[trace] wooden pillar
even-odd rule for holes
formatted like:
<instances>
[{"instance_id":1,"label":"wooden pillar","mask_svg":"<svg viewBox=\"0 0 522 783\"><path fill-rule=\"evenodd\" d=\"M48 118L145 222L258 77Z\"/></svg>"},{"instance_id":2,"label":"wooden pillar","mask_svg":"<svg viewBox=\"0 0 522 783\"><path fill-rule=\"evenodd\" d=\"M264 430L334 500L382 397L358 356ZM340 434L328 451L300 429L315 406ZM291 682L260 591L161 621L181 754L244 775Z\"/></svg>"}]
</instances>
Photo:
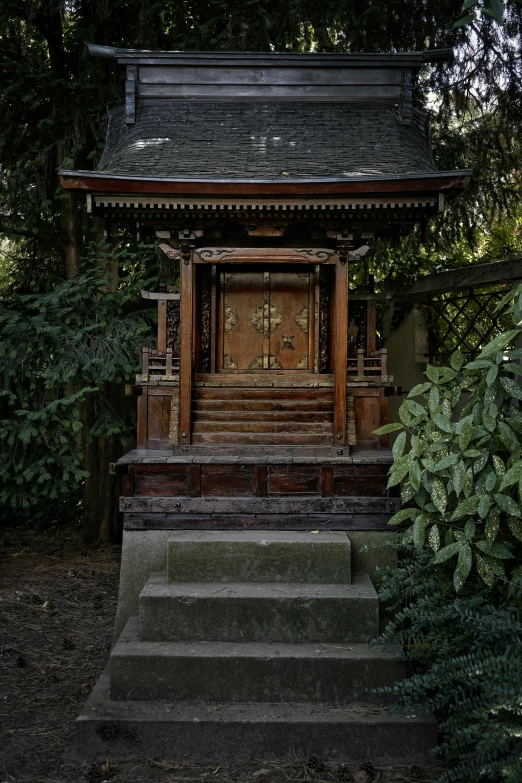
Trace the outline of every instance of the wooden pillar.
<instances>
[{"instance_id":1,"label":"wooden pillar","mask_svg":"<svg viewBox=\"0 0 522 783\"><path fill-rule=\"evenodd\" d=\"M340 246L336 267L335 286L335 314L334 357L334 445L341 446L346 444L347 386L348 313L348 254L346 246Z\"/></svg>"},{"instance_id":2,"label":"wooden pillar","mask_svg":"<svg viewBox=\"0 0 522 783\"><path fill-rule=\"evenodd\" d=\"M158 351L162 353L166 353L167 341L167 303L166 299L158 299L158 334L157 341Z\"/></svg>"},{"instance_id":3,"label":"wooden pillar","mask_svg":"<svg viewBox=\"0 0 522 783\"><path fill-rule=\"evenodd\" d=\"M191 248L188 241L182 239L181 246L180 285L180 355L179 378L179 437L178 441L181 446L190 444L191 436L191 408L192 386L193 320L194 303L193 298L194 274Z\"/></svg>"},{"instance_id":4,"label":"wooden pillar","mask_svg":"<svg viewBox=\"0 0 522 783\"><path fill-rule=\"evenodd\" d=\"M376 303L374 299L369 299L367 302L367 354L365 355L369 356L376 351Z\"/></svg>"}]
</instances>

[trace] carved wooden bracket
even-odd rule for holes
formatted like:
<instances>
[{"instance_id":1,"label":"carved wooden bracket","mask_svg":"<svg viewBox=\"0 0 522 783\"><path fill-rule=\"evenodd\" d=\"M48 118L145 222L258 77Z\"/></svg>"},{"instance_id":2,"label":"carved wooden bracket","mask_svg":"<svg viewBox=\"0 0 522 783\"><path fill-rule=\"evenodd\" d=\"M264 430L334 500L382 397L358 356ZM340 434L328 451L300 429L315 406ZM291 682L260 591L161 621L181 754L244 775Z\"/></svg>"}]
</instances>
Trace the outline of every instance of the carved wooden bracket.
<instances>
[{"instance_id":1,"label":"carved wooden bracket","mask_svg":"<svg viewBox=\"0 0 522 783\"><path fill-rule=\"evenodd\" d=\"M180 250L173 248L169 245L165 243L160 243L159 247L165 254L169 259L174 260L180 260L182 255Z\"/></svg>"},{"instance_id":2,"label":"carved wooden bracket","mask_svg":"<svg viewBox=\"0 0 522 783\"><path fill-rule=\"evenodd\" d=\"M194 263L209 263L213 264L226 263L300 263L322 264L335 263L336 250L321 248L307 248L303 249L283 248L218 248L207 247L194 250Z\"/></svg>"}]
</instances>

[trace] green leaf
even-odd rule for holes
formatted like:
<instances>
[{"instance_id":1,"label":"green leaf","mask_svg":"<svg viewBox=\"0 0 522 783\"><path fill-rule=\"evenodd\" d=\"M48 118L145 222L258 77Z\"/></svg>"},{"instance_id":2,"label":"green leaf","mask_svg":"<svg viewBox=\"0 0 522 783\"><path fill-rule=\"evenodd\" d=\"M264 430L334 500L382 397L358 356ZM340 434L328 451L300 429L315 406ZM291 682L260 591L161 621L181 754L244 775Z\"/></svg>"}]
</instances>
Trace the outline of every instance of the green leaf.
<instances>
[{"instance_id":1,"label":"green leaf","mask_svg":"<svg viewBox=\"0 0 522 783\"><path fill-rule=\"evenodd\" d=\"M432 386L431 382L426 382L424 383L418 384L412 388L408 395L408 398L419 396L425 393Z\"/></svg>"},{"instance_id":2,"label":"green leaf","mask_svg":"<svg viewBox=\"0 0 522 783\"><path fill-rule=\"evenodd\" d=\"M416 417L418 416L422 416L425 414L425 410L423 406L419 403L414 400L408 399L404 403L411 414Z\"/></svg>"},{"instance_id":3,"label":"green leaf","mask_svg":"<svg viewBox=\"0 0 522 783\"><path fill-rule=\"evenodd\" d=\"M476 561L477 571L480 577L490 589L495 584L497 577L489 564L488 560L477 553L476 556Z\"/></svg>"},{"instance_id":4,"label":"green leaf","mask_svg":"<svg viewBox=\"0 0 522 783\"><path fill-rule=\"evenodd\" d=\"M481 495L478 506L478 513L481 519L485 519L488 515L491 504L491 497L488 495Z\"/></svg>"},{"instance_id":5,"label":"green leaf","mask_svg":"<svg viewBox=\"0 0 522 783\"><path fill-rule=\"evenodd\" d=\"M522 476L522 460L519 460L503 475L502 480L500 487L501 491L506 488L514 484L518 483Z\"/></svg>"},{"instance_id":6,"label":"green leaf","mask_svg":"<svg viewBox=\"0 0 522 783\"><path fill-rule=\"evenodd\" d=\"M417 491L420 487L421 481L421 468L418 460L412 457L411 462L409 474L409 478L413 488Z\"/></svg>"},{"instance_id":7,"label":"green leaf","mask_svg":"<svg viewBox=\"0 0 522 783\"><path fill-rule=\"evenodd\" d=\"M513 516L521 518L522 514L518 504L510 497L506 495L501 493L494 494L494 499L497 506L503 511Z\"/></svg>"},{"instance_id":8,"label":"green leaf","mask_svg":"<svg viewBox=\"0 0 522 783\"><path fill-rule=\"evenodd\" d=\"M500 383L506 393L511 397L522 401L522 389L518 383L514 379L506 377L500 377Z\"/></svg>"},{"instance_id":9,"label":"green leaf","mask_svg":"<svg viewBox=\"0 0 522 783\"><path fill-rule=\"evenodd\" d=\"M478 457L475 461L473 465L473 471L477 476L486 465L488 461L489 457L489 453L486 451Z\"/></svg>"},{"instance_id":10,"label":"green leaf","mask_svg":"<svg viewBox=\"0 0 522 783\"><path fill-rule=\"evenodd\" d=\"M488 343L479 355L479 359L492 355L506 346L516 338L519 333L519 330L515 329L514 330L510 330L498 336Z\"/></svg>"},{"instance_id":11,"label":"green leaf","mask_svg":"<svg viewBox=\"0 0 522 783\"><path fill-rule=\"evenodd\" d=\"M480 501L480 495L474 495L470 497L459 503L453 514L451 518L452 521L455 521L464 517L472 515L476 513L478 508L478 505Z\"/></svg>"},{"instance_id":12,"label":"green leaf","mask_svg":"<svg viewBox=\"0 0 522 783\"><path fill-rule=\"evenodd\" d=\"M452 557L458 554L461 546L460 542L454 542L444 547L437 552L434 559L434 563L438 564L446 561Z\"/></svg>"},{"instance_id":13,"label":"green leaf","mask_svg":"<svg viewBox=\"0 0 522 783\"><path fill-rule=\"evenodd\" d=\"M399 417L401 421L404 426L408 427L412 424L413 418L410 412L406 406L406 402L403 402L399 409ZM380 433L377 431L378 435Z\"/></svg>"},{"instance_id":14,"label":"green leaf","mask_svg":"<svg viewBox=\"0 0 522 783\"><path fill-rule=\"evenodd\" d=\"M514 557L511 551L503 544L496 542L490 545L486 540L481 540L476 543L477 547L486 554L495 559L510 559Z\"/></svg>"},{"instance_id":15,"label":"green leaf","mask_svg":"<svg viewBox=\"0 0 522 783\"><path fill-rule=\"evenodd\" d=\"M471 570L472 564L472 551L470 546L467 542L460 545L459 551L458 564L458 568L460 571L464 582L468 576Z\"/></svg>"},{"instance_id":16,"label":"green leaf","mask_svg":"<svg viewBox=\"0 0 522 783\"><path fill-rule=\"evenodd\" d=\"M422 514L415 518L413 525L413 542L416 547L421 548L424 546L425 536L425 531L426 527L429 523L429 518Z\"/></svg>"},{"instance_id":17,"label":"green leaf","mask_svg":"<svg viewBox=\"0 0 522 783\"><path fill-rule=\"evenodd\" d=\"M466 0L463 4L461 9L461 13L463 13L468 10L468 9L477 5L478 4L478 0Z\"/></svg>"},{"instance_id":18,"label":"green leaf","mask_svg":"<svg viewBox=\"0 0 522 783\"><path fill-rule=\"evenodd\" d=\"M513 536L522 542L522 521L517 518L512 516L508 516L507 520L508 526Z\"/></svg>"},{"instance_id":19,"label":"green leaf","mask_svg":"<svg viewBox=\"0 0 522 783\"><path fill-rule=\"evenodd\" d=\"M500 456L496 455L492 455L492 460L494 469L497 476L502 476L505 474L506 470L504 463Z\"/></svg>"},{"instance_id":20,"label":"green leaf","mask_svg":"<svg viewBox=\"0 0 522 783\"><path fill-rule=\"evenodd\" d=\"M415 489L411 483L411 481L406 481L401 488L401 500L403 504L407 503L415 494Z\"/></svg>"},{"instance_id":21,"label":"green leaf","mask_svg":"<svg viewBox=\"0 0 522 783\"><path fill-rule=\"evenodd\" d=\"M498 373L498 365L494 364L495 365L492 365L488 371L486 378L486 382L488 386L491 386L495 381L497 377Z\"/></svg>"},{"instance_id":22,"label":"green leaf","mask_svg":"<svg viewBox=\"0 0 522 783\"><path fill-rule=\"evenodd\" d=\"M493 19L500 24L502 24L504 11L504 6L501 0L484 0L483 13L489 16Z\"/></svg>"},{"instance_id":23,"label":"green leaf","mask_svg":"<svg viewBox=\"0 0 522 783\"><path fill-rule=\"evenodd\" d=\"M417 457L421 456L425 449L425 444L417 435L411 435L411 452Z\"/></svg>"},{"instance_id":24,"label":"green leaf","mask_svg":"<svg viewBox=\"0 0 522 783\"><path fill-rule=\"evenodd\" d=\"M490 469L485 478L484 485L487 492L491 492L495 489L498 479L497 475L494 471Z\"/></svg>"},{"instance_id":25,"label":"green leaf","mask_svg":"<svg viewBox=\"0 0 522 783\"><path fill-rule=\"evenodd\" d=\"M392 454L395 460L403 455L406 443L406 432L403 431L398 435L392 448Z\"/></svg>"},{"instance_id":26,"label":"green leaf","mask_svg":"<svg viewBox=\"0 0 522 783\"><path fill-rule=\"evenodd\" d=\"M518 376L522 376L522 365L515 363L511 363L509 364L505 364L504 367L504 371L512 373Z\"/></svg>"},{"instance_id":27,"label":"green leaf","mask_svg":"<svg viewBox=\"0 0 522 783\"><path fill-rule=\"evenodd\" d=\"M430 529L428 536L428 541L430 546L436 554L440 548L440 534L438 525L434 524Z\"/></svg>"},{"instance_id":28,"label":"green leaf","mask_svg":"<svg viewBox=\"0 0 522 783\"><path fill-rule=\"evenodd\" d=\"M403 429L403 425L398 423L392 423L383 426L373 431L373 434L381 435L385 435Z\"/></svg>"},{"instance_id":29,"label":"green leaf","mask_svg":"<svg viewBox=\"0 0 522 783\"><path fill-rule=\"evenodd\" d=\"M400 524L405 521L414 517L418 514L418 509L409 507L409 508L402 509L395 513L390 519L387 524L391 525L395 525Z\"/></svg>"},{"instance_id":30,"label":"green leaf","mask_svg":"<svg viewBox=\"0 0 522 783\"><path fill-rule=\"evenodd\" d=\"M444 482L439 478L434 478L432 482L431 497L433 503L437 509L442 514L444 514L447 504L447 494Z\"/></svg>"},{"instance_id":31,"label":"green leaf","mask_svg":"<svg viewBox=\"0 0 522 783\"><path fill-rule=\"evenodd\" d=\"M465 365L465 369L470 370L474 370L485 369L491 367L492 362L487 360L475 360Z\"/></svg>"},{"instance_id":32,"label":"green leaf","mask_svg":"<svg viewBox=\"0 0 522 783\"><path fill-rule=\"evenodd\" d=\"M476 523L471 519L466 522L464 529L464 535L467 540L471 542L474 537L476 532Z\"/></svg>"},{"instance_id":33,"label":"green leaf","mask_svg":"<svg viewBox=\"0 0 522 783\"><path fill-rule=\"evenodd\" d=\"M395 462L392 467L390 473L389 480L388 478L387 488L395 486L401 482L405 477L408 473L410 468L410 462L409 455L405 455L407 456L399 458L404 462Z\"/></svg>"},{"instance_id":34,"label":"green leaf","mask_svg":"<svg viewBox=\"0 0 522 783\"><path fill-rule=\"evenodd\" d=\"M440 413L436 413L432 416L432 420L437 426L440 429L444 432L451 434L453 434L453 426L449 420L443 414L439 412Z\"/></svg>"},{"instance_id":35,"label":"green leaf","mask_svg":"<svg viewBox=\"0 0 522 783\"><path fill-rule=\"evenodd\" d=\"M458 372L462 367L464 363L465 358L459 347L450 357L450 362L451 366L454 370ZM478 0L466 0L466 2L476 3Z\"/></svg>"},{"instance_id":36,"label":"green leaf","mask_svg":"<svg viewBox=\"0 0 522 783\"><path fill-rule=\"evenodd\" d=\"M465 581L465 578L462 574L458 564L454 571L453 580L454 590L458 593L462 587Z\"/></svg>"},{"instance_id":37,"label":"green leaf","mask_svg":"<svg viewBox=\"0 0 522 783\"><path fill-rule=\"evenodd\" d=\"M440 375L439 370L437 367L428 364L425 371L425 375L429 378L428 379L434 383L438 383Z\"/></svg>"},{"instance_id":38,"label":"green leaf","mask_svg":"<svg viewBox=\"0 0 522 783\"><path fill-rule=\"evenodd\" d=\"M440 397L438 388L434 385L431 389L429 393L428 400L428 405L430 412L434 413L439 406L440 401Z\"/></svg>"},{"instance_id":39,"label":"green leaf","mask_svg":"<svg viewBox=\"0 0 522 783\"><path fill-rule=\"evenodd\" d=\"M466 470L464 464L460 461L455 464L452 474L452 478L455 491L458 499L464 487L466 479Z\"/></svg>"},{"instance_id":40,"label":"green leaf","mask_svg":"<svg viewBox=\"0 0 522 783\"><path fill-rule=\"evenodd\" d=\"M467 25L472 23L475 19L475 14L469 14L462 17L453 23L452 29L456 29Z\"/></svg>"},{"instance_id":41,"label":"green leaf","mask_svg":"<svg viewBox=\"0 0 522 783\"><path fill-rule=\"evenodd\" d=\"M448 468L455 464L458 459L458 455L456 453L452 453L447 456L441 459L439 462L435 463L432 469L433 472L439 472Z\"/></svg>"}]
</instances>

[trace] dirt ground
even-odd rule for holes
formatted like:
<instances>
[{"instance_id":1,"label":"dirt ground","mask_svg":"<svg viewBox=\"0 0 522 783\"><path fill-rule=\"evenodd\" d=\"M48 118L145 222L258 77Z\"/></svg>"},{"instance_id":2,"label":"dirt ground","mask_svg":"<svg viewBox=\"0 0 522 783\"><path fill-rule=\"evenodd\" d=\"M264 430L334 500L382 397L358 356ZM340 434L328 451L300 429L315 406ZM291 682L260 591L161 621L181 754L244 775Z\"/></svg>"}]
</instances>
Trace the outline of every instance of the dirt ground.
<instances>
[{"instance_id":1,"label":"dirt ground","mask_svg":"<svg viewBox=\"0 0 522 783\"><path fill-rule=\"evenodd\" d=\"M287 783L291 781L338 781L357 783L427 783L435 780L441 769L414 767L375 768L369 763L357 767L324 763L315 758L276 763L259 760L234 766L200 765L159 761L143 763L106 763L99 765L80 765L70 757L75 719L108 659L117 599L120 553L119 547L87 548L76 531L39 533L5 529L0 531L0 783L182 783L221 781L228 783Z\"/></svg>"}]
</instances>

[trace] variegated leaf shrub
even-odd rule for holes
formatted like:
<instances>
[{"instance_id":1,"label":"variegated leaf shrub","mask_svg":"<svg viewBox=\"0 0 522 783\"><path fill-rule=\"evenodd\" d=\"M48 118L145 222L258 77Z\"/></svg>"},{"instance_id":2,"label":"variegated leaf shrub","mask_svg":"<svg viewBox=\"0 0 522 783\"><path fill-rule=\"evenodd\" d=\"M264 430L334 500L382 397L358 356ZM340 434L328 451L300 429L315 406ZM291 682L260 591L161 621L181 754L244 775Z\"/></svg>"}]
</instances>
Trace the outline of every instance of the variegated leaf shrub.
<instances>
[{"instance_id":1,"label":"variegated leaf shrub","mask_svg":"<svg viewBox=\"0 0 522 783\"><path fill-rule=\"evenodd\" d=\"M507 583L512 593L522 584L522 387L522 348L516 347L522 334L522 285L505 296L498 309L509 303L513 319L513 328L499 335L485 346L475 360L467 361L459 348L451 357L449 367L427 365L427 380L413 388L399 410L400 423L389 424L375 431L379 434L400 431L393 446L394 462L390 471L388 487L400 485L403 508L390 519L392 525L408 525L402 540L432 550L434 564L454 560L453 583L458 592L472 573L476 573L487 586L492 587L499 579Z\"/></svg>"}]
</instances>

